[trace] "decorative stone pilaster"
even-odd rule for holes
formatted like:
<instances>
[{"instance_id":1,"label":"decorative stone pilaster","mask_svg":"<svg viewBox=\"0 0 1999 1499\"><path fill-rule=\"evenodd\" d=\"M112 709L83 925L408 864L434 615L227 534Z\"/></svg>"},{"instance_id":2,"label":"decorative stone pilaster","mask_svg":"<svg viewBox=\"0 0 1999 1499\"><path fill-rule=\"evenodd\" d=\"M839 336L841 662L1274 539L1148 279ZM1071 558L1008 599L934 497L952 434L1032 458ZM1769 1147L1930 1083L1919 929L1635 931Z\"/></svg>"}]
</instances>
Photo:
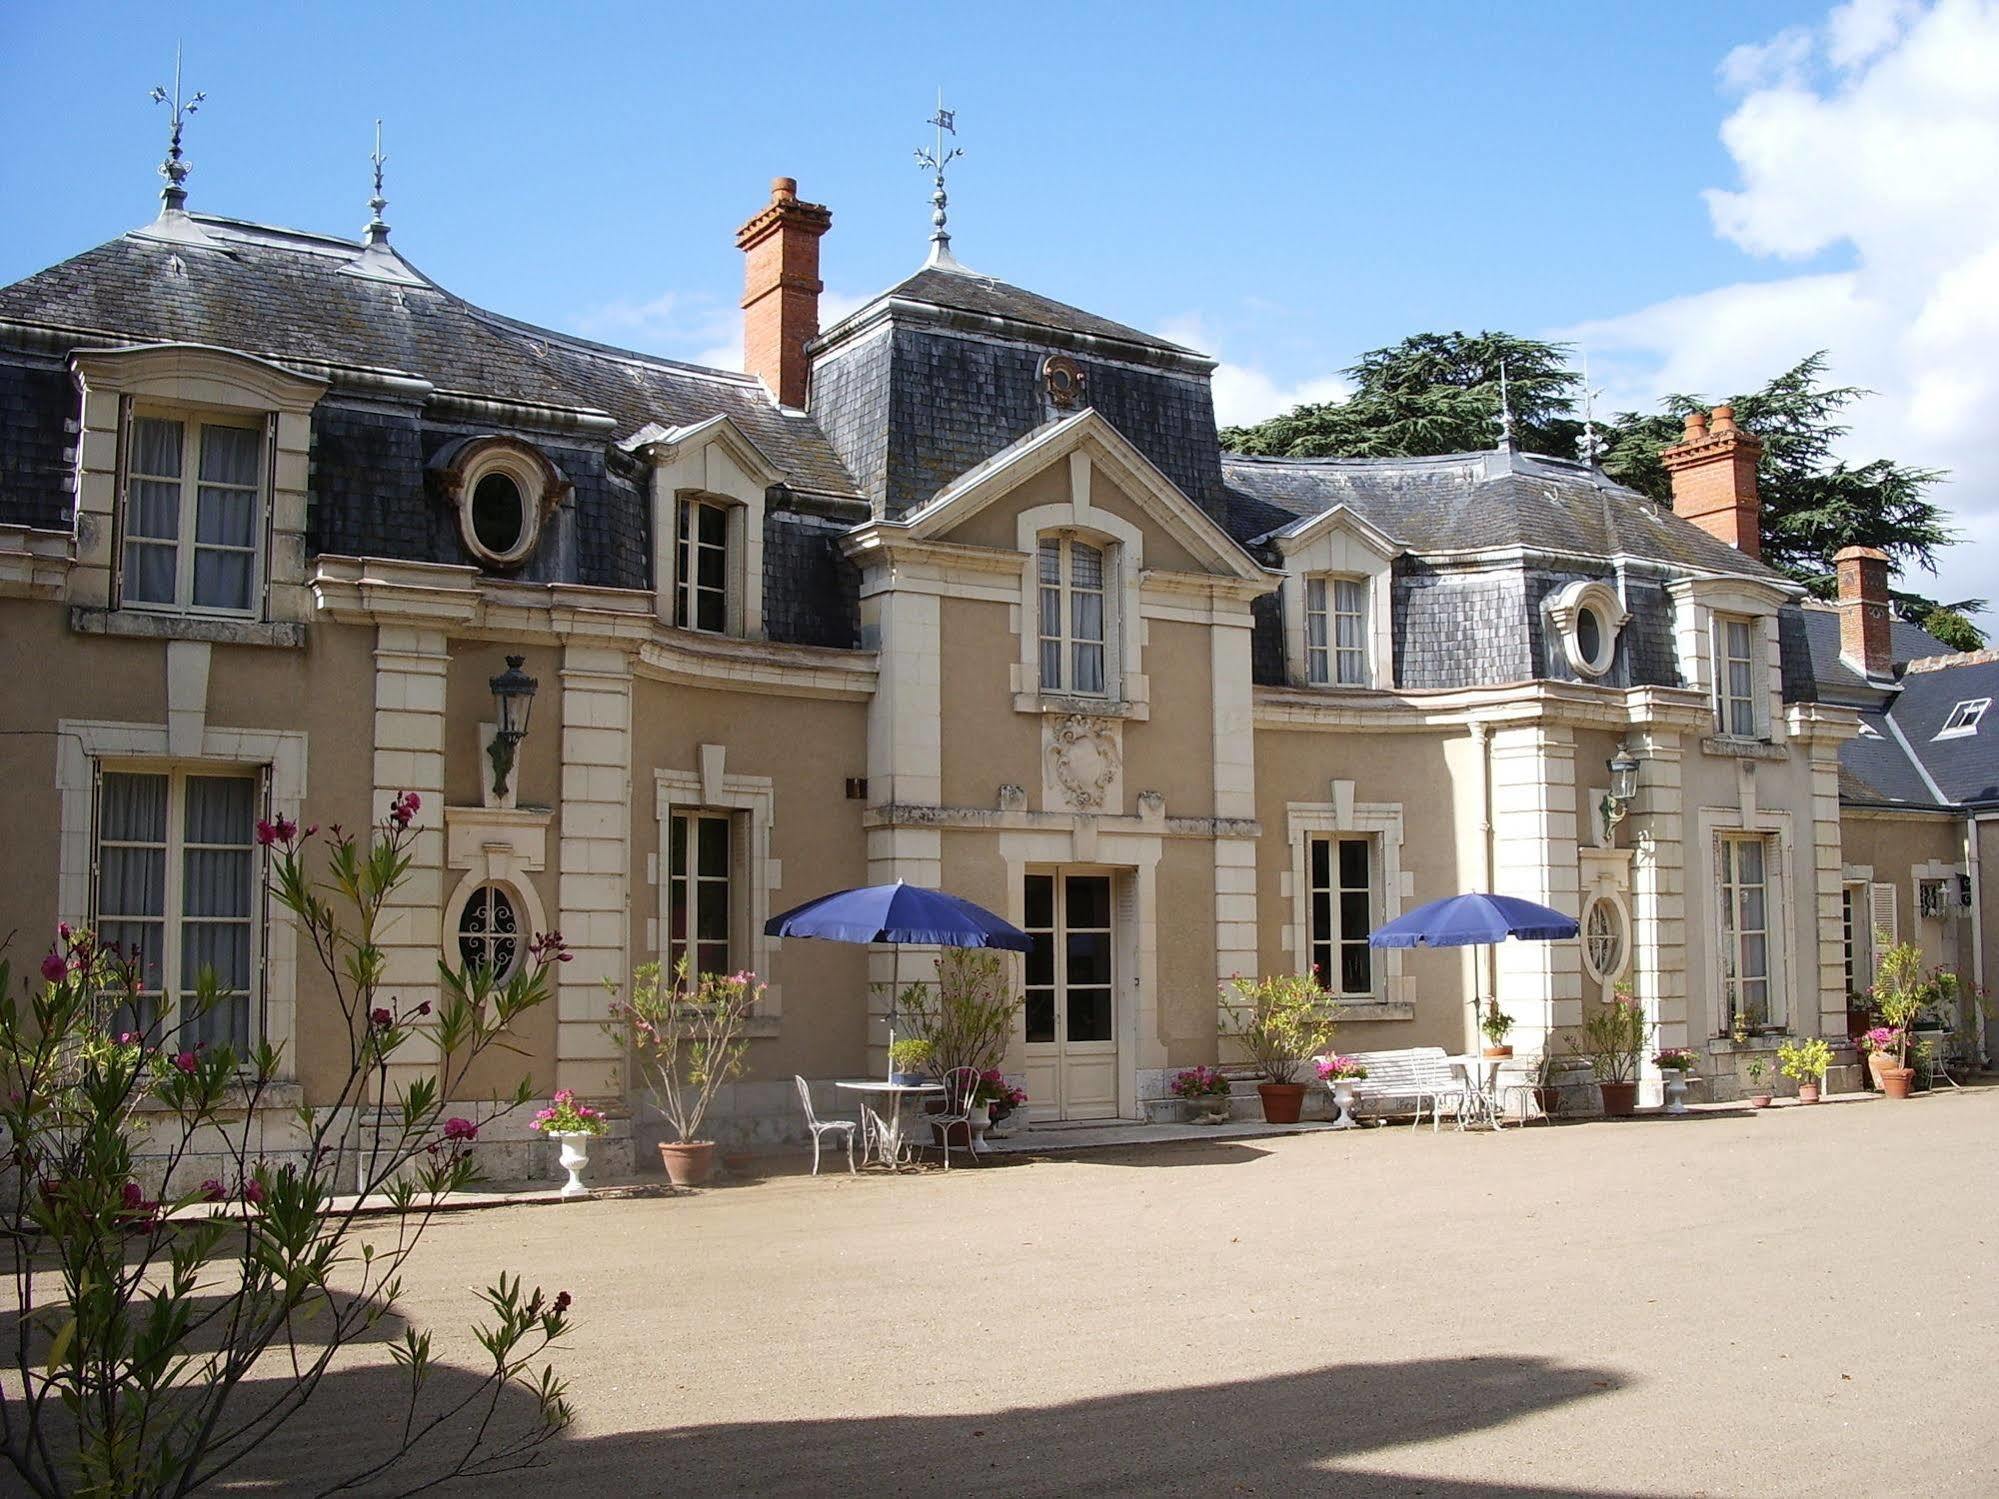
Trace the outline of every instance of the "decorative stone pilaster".
<instances>
[{"instance_id":1,"label":"decorative stone pilaster","mask_svg":"<svg viewBox=\"0 0 1999 1499\"><path fill-rule=\"evenodd\" d=\"M1580 888L1574 736L1567 727L1535 725L1494 729L1491 739L1494 892L1532 900L1579 917ZM1576 942L1505 942L1496 949L1499 1003L1515 1022L1512 1043L1522 1054L1539 1054L1552 1030L1579 1024L1582 1018L1580 953Z\"/></svg>"},{"instance_id":2,"label":"decorative stone pilaster","mask_svg":"<svg viewBox=\"0 0 1999 1499\"><path fill-rule=\"evenodd\" d=\"M378 941L384 953L383 990L404 1011L438 999L436 976L441 934L445 844L444 821L445 717L449 643L443 630L383 624L376 633L372 820L380 821L395 795L413 791L422 799L409 845L409 872L384 908ZM418 1034L403 1045L390 1069L391 1102L395 1089L435 1070L439 1059L428 1038Z\"/></svg>"},{"instance_id":3,"label":"decorative stone pilaster","mask_svg":"<svg viewBox=\"0 0 1999 1499\"><path fill-rule=\"evenodd\" d=\"M1251 822L1256 816L1254 769L1254 721L1250 663L1250 616L1246 608L1216 615L1209 631L1211 657L1213 814L1216 818ZM1256 847L1254 839L1219 837L1214 841L1214 907L1218 1027L1227 1034L1229 1008L1226 986L1232 975L1256 976L1260 968L1255 877Z\"/></svg>"},{"instance_id":4,"label":"decorative stone pilaster","mask_svg":"<svg viewBox=\"0 0 1999 1499\"><path fill-rule=\"evenodd\" d=\"M630 657L620 650L568 645L560 668L563 778L559 828L557 924L573 956L559 968L556 990L556 1085L589 1097L612 1097L621 1094L623 1047L604 1030L612 1002L604 981L629 982L628 934L630 849L632 673Z\"/></svg>"},{"instance_id":5,"label":"decorative stone pilaster","mask_svg":"<svg viewBox=\"0 0 1999 1499\"><path fill-rule=\"evenodd\" d=\"M1630 737L1627 744L1640 763L1638 792L1621 833L1633 846L1632 975L1633 988L1649 1019L1657 1025L1659 1046L1692 1046L1696 1041L1688 1010L1684 820L1680 735L1669 731L1654 731Z\"/></svg>"}]
</instances>

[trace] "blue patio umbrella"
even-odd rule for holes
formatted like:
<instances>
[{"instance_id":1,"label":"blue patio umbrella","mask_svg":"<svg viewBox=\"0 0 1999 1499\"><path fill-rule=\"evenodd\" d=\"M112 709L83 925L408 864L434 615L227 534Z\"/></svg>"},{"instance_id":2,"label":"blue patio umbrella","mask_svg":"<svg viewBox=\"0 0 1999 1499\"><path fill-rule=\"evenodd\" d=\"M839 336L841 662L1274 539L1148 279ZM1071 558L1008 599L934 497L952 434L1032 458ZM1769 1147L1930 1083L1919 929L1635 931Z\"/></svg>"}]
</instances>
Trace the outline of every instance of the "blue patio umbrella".
<instances>
[{"instance_id":1,"label":"blue patio umbrella","mask_svg":"<svg viewBox=\"0 0 1999 1499\"><path fill-rule=\"evenodd\" d=\"M1510 937L1522 940L1561 940L1578 936L1579 921L1549 907L1520 898L1470 892L1430 902L1387 923L1370 934L1369 946L1379 948L1437 947L1496 944Z\"/></svg>"},{"instance_id":2,"label":"blue patio umbrella","mask_svg":"<svg viewBox=\"0 0 1999 1499\"><path fill-rule=\"evenodd\" d=\"M845 890L823 896L768 919L764 929L768 936L817 938L854 943L889 943L959 947L991 947L1025 952L1031 950L1032 938L1003 919L972 902L946 892L898 883Z\"/></svg>"}]
</instances>

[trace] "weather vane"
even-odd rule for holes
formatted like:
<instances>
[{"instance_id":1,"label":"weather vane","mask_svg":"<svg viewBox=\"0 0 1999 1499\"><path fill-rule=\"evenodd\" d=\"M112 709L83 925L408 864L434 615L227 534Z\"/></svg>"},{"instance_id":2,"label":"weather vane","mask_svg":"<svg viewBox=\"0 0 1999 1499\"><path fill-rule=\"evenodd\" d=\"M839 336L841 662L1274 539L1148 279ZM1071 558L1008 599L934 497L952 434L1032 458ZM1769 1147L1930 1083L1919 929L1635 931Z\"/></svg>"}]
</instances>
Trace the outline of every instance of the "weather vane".
<instances>
[{"instance_id":1,"label":"weather vane","mask_svg":"<svg viewBox=\"0 0 1999 1499\"><path fill-rule=\"evenodd\" d=\"M389 234L389 228L382 216L382 210L388 205L383 190L383 168L387 159L381 149L381 119L375 120L375 149L370 159L373 164L373 195L369 201L373 216L365 231L365 241L370 246L386 244Z\"/></svg>"},{"instance_id":2,"label":"weather vane","mask_svg":"<svg viewBox=\"0 0 1999 1499\"><path fill-rule=\"evenodd\" d=\"M1596 433L1593 417L1595 395L1600 393L1590 387L1588 358L1585 350L1582 357L1582 373L1584 408L1583 434L1577 438L1577 446L1580 458L1588 467L1594 468L1607 445Z\"/></svg>"},{"instance_id":3,"label":"weather vane","mask_svg":"<svg viewBox=\"0 0 1999 1499\"><path fill-rule=\"evenodd\" d=\"M946 169L952 161L964 155L963 149L953 143L947 151L944 139L946 132L955 137L955 112L943 108L941 88L938 94L937 114L925 123L935 128L934 149L917 148L915 158L919 166L932 173L934 181L930 264L956 265L950 247L950 236L947 227Z\"/></svg>"},{"instance_id":4,"label":"weather vane","mask_svg":"<svg viewBox=\"0 0 1999 1499\"><path fill-rule=\"evenodd\" d=\"M156 103L171 103L171 129L169 154L158 170L168 183L161 194L164 209L172 211L183 210L187 197L184 182L190 169L182 153L182 133L185 119L194 114L205 97L205 91L198 91L190 98L182 99L181 45L177 41L173 90L171 96L163 86L154 86L149 97Z\"/></svg>"},{"instance_id":5,"label":"weather vane","mask_svg":"<svg viewBox=\"0 0 1999 1499\"><path fill-rule=\"evenodd\" d=\"M1507 363L1502 359L1500 370L1500 436L1499 449L1510 452L1514 444L1514 421L1510 406Z\"/></svg>"}]
</instances>

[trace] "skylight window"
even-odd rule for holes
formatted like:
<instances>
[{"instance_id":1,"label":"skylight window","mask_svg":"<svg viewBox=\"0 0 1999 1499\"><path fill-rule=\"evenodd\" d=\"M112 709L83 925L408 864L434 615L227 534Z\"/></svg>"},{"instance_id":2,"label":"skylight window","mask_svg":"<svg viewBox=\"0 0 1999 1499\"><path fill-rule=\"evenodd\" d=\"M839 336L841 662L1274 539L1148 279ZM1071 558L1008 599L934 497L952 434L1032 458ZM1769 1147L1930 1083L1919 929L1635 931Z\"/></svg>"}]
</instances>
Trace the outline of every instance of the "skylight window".
<instances>
[{"instance_id":1,"label":"skylight window","mask_svg":"<svg viewBox=\"0 0 1999 1499\"><path fill-rule=\"evenodd\" d=\"M1958 702L1940 730L1934 737L1939 740L1974 735L1991 702L1989 697Z\"/></svg>"}]
</instances>

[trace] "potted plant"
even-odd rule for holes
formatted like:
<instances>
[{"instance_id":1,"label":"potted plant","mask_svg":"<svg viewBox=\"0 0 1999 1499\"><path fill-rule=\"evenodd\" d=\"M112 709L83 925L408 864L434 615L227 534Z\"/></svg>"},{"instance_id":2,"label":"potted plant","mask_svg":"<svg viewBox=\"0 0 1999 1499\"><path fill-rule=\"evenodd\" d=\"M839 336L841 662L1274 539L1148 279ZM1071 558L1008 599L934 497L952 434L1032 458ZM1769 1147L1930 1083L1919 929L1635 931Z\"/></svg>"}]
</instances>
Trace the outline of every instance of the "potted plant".
<instances>
[{"instance_id":1,"label":"potted plant","mask_svg":"<svg viewBox=\"0 0 1999 1499\"><path fill-rule=\"evenodd\" d=\"M1185 1102L1189 1122L1200 1124L1221 1124L1229 1121L1231 1092L1228 1080L1218 1069L1203 1065L1177 1072L1170 1085L1171 1091Z\"/></svg>"},{"instance_id":2,"label":"potted plant","mask_svg":"<svg viewBox=\"0 0 1999 1499\"><path fill-rule=\"evenodd\" d=\"M1514 1050L1505 1042L1514 1025L1513 1019L1500 1010L1496 997L1489 996L1479 1022L1479 1028L1487 1043L1483 1055L1488 1058L1511 1058Z\"/></svg>"},{"instance_id":3,"label":"potted plant","mask_svg":"<svg viewBox=\"0 0 1999 1499\"><path fill-rule=\"evenodd\" d=\"M589 1189L582 1183L581 1172L588 1166L588 1142L608 1130L608 1122L600 1110L576 1102L573 1090L561 1089L554 1093L549 1107L537 1111L530 1122L530 1128L560 1143L558 1162L568 1174L560 1195L566 1198L589 1195Z\"/></svg>"},{"instance_id":4,"label":"potted plant","mask_svg":"<svg viewBox=\"0 0 1999 1499\"><path fill-rule=\"evenodd\" d=\"M1688 1048L1665 1048L1656 1054L1654 1062L1661 1072L1665 1095L1664 1112L1677 1115L1687 1113L1685 1097L1689 1079L1697 1064L1696 1054Z\"/></svg>"},{"instance_id":5,"label":"potted plant","mask_svg":"<svg viewBox=\"0 0 1999 1499\"><path fill-rule=\"evenodd\" d=\"M999 954L989 949L945 948L937 958L935 983L911 983L896 997L895 1010L930 1047L929 1069L940 1080L965 1067L982 1075L1001 1066L1012 1035L1014 1019L1024 1003L1024 996L1011 984ZM970 1134L965 1125L952 1125L951 1145L971 1146ZM932 1099L929 1111L942 1113L946 1099ZM975 1097L970 1113L979 1111Z\"/></svg>"},{"instance_id":6,"label":"potted plant","mask_svg":"<svg viewBox=\"0 0 1999 1499\"><path fill-rule=\"evenodd\" d=\"M1012 1129L1006 1126L1012 1115L1026 1104L1028 1096L1025 1090L1012 1084L997 1067L982 1072L977 1094L978 1100L986 1104L989 1112L989 1133L1002 1136L1013 1133Z\"/></svg>"},{"instance_id":7,"label":"potted plant","mask_svg":"<svg viewBox=\"0 0 1999 1499\"><path fill-rule=\"evenodd\" d=\"M1913 943L1894 944L1882 955L1873 996L1882 1021L1893 1033L1894 1064L1882 1066L1877 1074L1885 1097L1906 1100L1915 1077L1909 1062L1912 1033L1919 1020L1930 1014L1951 1014L1959 993L1959 977L1946 968L1923 973L1920 949Z\"/></svg>"},{"instance_id":8,"label":"potted plant","mask_svg":"<svg viewBox=\"0 0 1999 1499\"><path fill-rule=\"evenodd\" d=\"M1773 1101L1771 1092L1762 1085L1768 1070L1767 1064L1761 1057L1749 1061L1746 1068L1750 1086L1748 1102L1751 1109L1768 1109Z\"/></svg>"},{"instance_id":9,"label":"potted plant","mask_svg":"<svg viewBox=\"0 0 1999 1499\"><path fill-rule=\"evenodd\" d=\"M1601 1092L1605 1116L1624 1117L1635 1112L1639 1060L1651 1028L1629 988L1619 984L1610 1000L1593 1007L1583 1022L1581 1037L1569 1041L1572 1052L1588 1062Z\"/></svg>"},{"instance_id":10,"label":"potted plant","mask_svg":"<svg viewBox=\"0 0 1999 1499\"><path fill-rule=\"evenodd\" d=\"M1298 1079L1306 1059L1327 1048L1335 1027L1328 1013L1332 998L1313 975L1279 975L1253 980L1238 976L1231 981L1235 999L1230 1028L1265 1081L1257 1084L1267 1122L1293 1123L1299 1120L1306 1088Z\"/></svg>"},{"instance_id":11,"label":"potted plant","mask_svg":"<svg viewBox=\"0 0 1999 1499\"><path fill-rule=\"evenodd\" d=\"M923 1037L904 1037L893 1042L888 1049L890 1068L889 1082L904 1086L918 1086L928 1081L926 1070L934 1055L934 1045Z\"/></svg>"},{"instance_id":12,"label":"potted plant","mask_svg":"<svg viewBox=\"0 0 1999 1499\"><path fill-rule=\"evenodd\" d=\"M605 981L613 996L609 1033L628 1041L675 1138L658 1146L670 1179L675 1186L699 1185L708 1181L715 1167L715 1142L701 1137L702 1126L721 1086L741 1073L747 1061L746 1023L766 989L753 973L694 975L684 955L665 981L659 963L642 964L634 971L629 1000L617 1000L615 983Z\"/></svg>"},{"instance_id":13,"label":"potted plant","mask_svg":"<svg viewBox=\"0 0 1999 1499\"><path fill-rule=\"evenodd\" d=\"M1876 1091L1886 1092L1883 1073L1894 1066L1901 1035L1894 1027L1877 1025L1868 1029L1857 1038L1856 1045L1866 1055L1870 1079Z\"/></svg>"},{"instance_id":14,"label":"potted plant","mask_svg":"<svg viewBox=\"0 0 1999 1499\"><path fill-rule=\"evenodd\" d=\"M1730 1030L1730 1038L1737 1047L1746 1046L1752 1035L1752 1029L1747 1013L1738 1008L1733 1014Z\"/></svg>"},{"instance_id":15,"label":"potted plant","mask_svg":"<svg viewBox=\"0 0 1999 1499\"><path fill-rule=\"evenodd\" d=\"M1823 1079L1832 1062L1831 1048L1823 1038L1811 1037L1801 1041L1785 1041L1777 1050L1781 1073L1797 1082L1799 1103L1816 1105L1820 1100Z\"/></svg>"},{"instance_id":16,"label":"potted plant","mask_svg":"<svg viewBox=\"0 0 1999 1499\"><path fill-rule=\"evenodd\" d=\"M1318 1058L1316 1064L1319 1077L1331 1087L1336 1107L1334 1128L1355 1128L1359 1125L1352 1112L1355 1103L1354 1084L1368 1076L1368 1068L1355 1057L1335 1054Z\"/></svg>"}]
</instances>

